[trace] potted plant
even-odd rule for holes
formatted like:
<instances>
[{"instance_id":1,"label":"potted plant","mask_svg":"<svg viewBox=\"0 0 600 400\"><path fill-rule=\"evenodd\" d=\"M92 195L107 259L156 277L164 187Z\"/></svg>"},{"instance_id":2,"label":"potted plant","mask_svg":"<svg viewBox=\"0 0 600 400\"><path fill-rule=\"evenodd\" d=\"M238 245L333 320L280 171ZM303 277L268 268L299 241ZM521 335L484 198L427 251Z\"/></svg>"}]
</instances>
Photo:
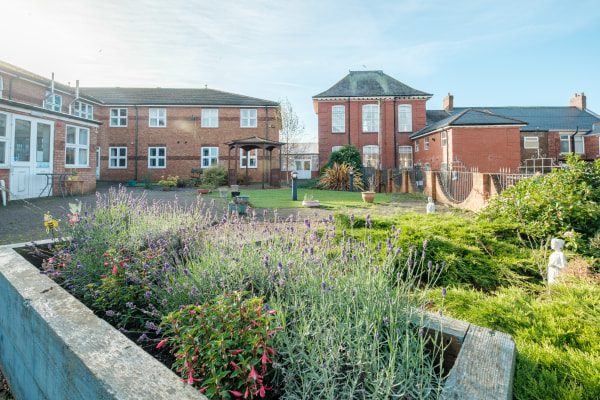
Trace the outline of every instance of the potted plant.
<instances>
[{"instance_id":1,"label":"potted plant","mask_svg":"<svg viewBox=\"0 0 600 400\"><path fill-rule=\"evenodd\" d=\"M78 171L76 170L72 170L71 174L71 178L70 176L69 179L70 180L76 181L79 180L78 173Z\"/></svg>"},{"instance_id":2,"label":"potted plant","mask_svg":"<svg viewBox=\"0 0 600 400\"><path fill-rule=\"evenodd\" d=\"M368 190L367 191L363 191L362 194L363 201L369 203L373 203L375 198L377 184L376 179L374 174L373 176L369 177L367 181Z\"/></svg>"},{"instance_id":3,"label":"potted plant","mask_svg":"<svg viewBox=\"0 0 600 400\"><path fill-rule=\"evenodd\" d=\"M318 207L321 205L320 204L319 200L314 200L312 195L305 194L304 199L302 203L303 206L308 207Z\"/></svg>"},{"instance_id":4,"label":"potted plant","mask_svg":"<svg viewBox=\"0 0 600 400\"><path fill-rule=\"evenodd\" d=\"M167 191L176 186L179 178L178 176L173 176L169 175L165 180L163 175L161 178L162 178L158 183L158 185L162 187L162 190Z\"/></svg>"},{"instance_id":5,"label":"potted plant","mask_svg":"<svg viewBox=\"0 0 600 400\"><path fill-rule=\"evenodd\" d=\"M198 189L197 189L199 194L207 194L211 192L211 188L210 185L206 185L202 184L204 185L200 185Z\"/></svg>"}]
</instances>

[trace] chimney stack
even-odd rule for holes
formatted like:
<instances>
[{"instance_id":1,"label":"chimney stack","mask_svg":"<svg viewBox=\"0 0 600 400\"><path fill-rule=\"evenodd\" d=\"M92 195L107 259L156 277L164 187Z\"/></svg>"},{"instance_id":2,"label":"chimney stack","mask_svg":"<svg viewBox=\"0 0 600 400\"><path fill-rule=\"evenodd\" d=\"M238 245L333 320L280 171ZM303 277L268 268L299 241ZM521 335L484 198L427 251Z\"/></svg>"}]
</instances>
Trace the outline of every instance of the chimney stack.
<instances>
[{"instance_id":1,"label":"chimney stack","mask_svg":"<svg viewBox=\"0 0 600 400\"><path fill-rule=\"evenodd\" d=\"M570 99L570 101L569 105L572 107L576 107L580 109L586 109L586 97L583 92L579 94L575 93L574 98Z\"/></svg>"},{"instance_id":2,"label":"chimney stack","mask_svg":"<svg viewBox=\"0 0 600 400\"><path fill-rule=\"evenodd\" d=\"M452 111L453 109L453 97L449 92L446 97L443 100L443 109L446 111Z\"/></svg>"}]
</instances>

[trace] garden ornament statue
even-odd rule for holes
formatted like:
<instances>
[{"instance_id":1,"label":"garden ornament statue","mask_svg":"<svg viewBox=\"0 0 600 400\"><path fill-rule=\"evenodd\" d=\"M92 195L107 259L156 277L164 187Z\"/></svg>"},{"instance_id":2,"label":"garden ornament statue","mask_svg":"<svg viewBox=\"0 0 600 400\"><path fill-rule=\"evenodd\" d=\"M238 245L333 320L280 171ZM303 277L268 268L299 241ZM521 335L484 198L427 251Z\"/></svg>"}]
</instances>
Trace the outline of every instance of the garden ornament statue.
<instances>
[{"instance_id":1,"label":"garden ornament statue","mask_svg":"<svg viewBox=\"0 0 600 400\"><path fill-rule=\"evenodd\" d=\"M551 239L551 248L555 251L550 255L548 267L548 283L551 284L555 282L562 270L567 268L567 262L565 254L562 252L562 248L564 245L564 240L558 239Z\"/></svg>"},{"instance_id":2,"label":"garden ornament statue","mask_svg":"<svg viewBox=\"0 0 600 400\"><path fill-rule=\"evenodd\" d=\"M434 213L435 211L435 204L432 197L428 197L428 202L426 208L426 212L429 213Z\"/></svg>"}]
</instances>

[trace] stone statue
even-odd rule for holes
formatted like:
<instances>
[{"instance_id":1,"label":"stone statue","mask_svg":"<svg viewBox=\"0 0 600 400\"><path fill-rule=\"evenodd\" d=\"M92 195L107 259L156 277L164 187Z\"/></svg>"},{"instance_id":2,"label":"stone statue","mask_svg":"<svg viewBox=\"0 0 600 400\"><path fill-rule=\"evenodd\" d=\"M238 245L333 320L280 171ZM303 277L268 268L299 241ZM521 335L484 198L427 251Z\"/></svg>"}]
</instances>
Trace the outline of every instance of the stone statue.
<instances>
[{"instance_id":1,"label":"stone statue","mask_svg":"<svg viewBox=\"0 0 600 400\"><path fill-rule=\"evenodd\" d=\"M548 269L548 283L550 284L554 283L560 274L562 269L567 269L567 262L565 254L562 252L562 248L564 245L564 240L558 239L551 239L551 247L554 251L550 256L549 260Z\"/></svg>"},{"instance_id":2,"label":"stone statue","mask_svg":"<svg viewBox=\"0 0 600 400\"><path fill-rule=\"evenodd\" d=\"M429 213L434 213L435 211L435 204L432 197L428 197L428 202L426 208L426 212Z\"/></svg>"}]
</instances>

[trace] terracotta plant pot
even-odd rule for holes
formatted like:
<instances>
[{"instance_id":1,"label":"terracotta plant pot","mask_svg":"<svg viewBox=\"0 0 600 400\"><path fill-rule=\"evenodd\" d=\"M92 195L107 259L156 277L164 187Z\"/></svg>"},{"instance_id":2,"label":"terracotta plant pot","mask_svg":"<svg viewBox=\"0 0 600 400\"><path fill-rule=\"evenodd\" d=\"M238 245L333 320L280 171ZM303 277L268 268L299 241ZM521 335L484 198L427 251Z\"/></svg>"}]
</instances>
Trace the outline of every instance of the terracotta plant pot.
<instances>
[{"instance_id":1,"label":"terracotta plant pot","mask_svg":"<svg viewBox=\"0 0 600 400\"><path fill-rule=\"evenodd\" d=\"M377 193L368 191L366 192L362 192L362 197L364 202L371 203L373 203L375 198L375 194Z\"/></svg>"},{"instance_id":2,"label":"terracotta plant pot","mask_svg":"<svg viewBox=\"0 0 600 400\"><path fill-rule=\"evenodd\" d=\"M210 189L204 189L200 188L196 190L198 190L198 193L202 194L206 194L210 193Z\"/></svg>"}]
</instances>

